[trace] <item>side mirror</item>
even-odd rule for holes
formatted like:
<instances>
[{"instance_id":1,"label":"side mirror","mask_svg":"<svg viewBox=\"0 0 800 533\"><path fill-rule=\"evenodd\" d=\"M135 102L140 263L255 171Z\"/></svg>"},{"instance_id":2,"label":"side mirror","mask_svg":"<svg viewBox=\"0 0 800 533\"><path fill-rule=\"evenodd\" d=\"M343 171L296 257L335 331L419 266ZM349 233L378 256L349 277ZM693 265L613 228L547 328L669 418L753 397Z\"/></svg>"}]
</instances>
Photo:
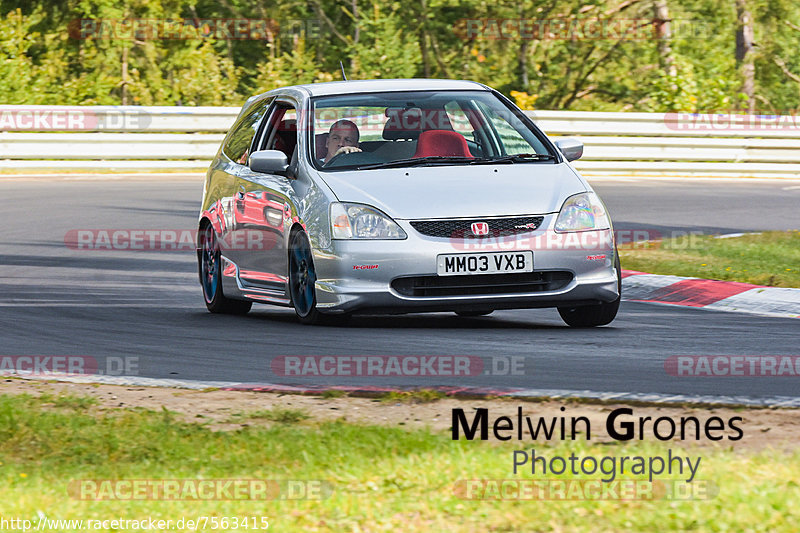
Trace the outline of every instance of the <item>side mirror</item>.
<instances>
[{"instance_id":1,"label":"side mirror","mask_svg":"<svg viewBox=\"0 0 800 533\"><path fill-rule=\"evenodd\" d=\"M261 173L285 175L289 166L287 157L282 151L276 150L263 150L254 152L250 156L248 165L252 171Z\"/></svg>"},{"instance_id":2,"label":"side mirror","mask_svg":"<svg viewBox=\"0 0 800 533\"><path fill-rule=\"evenodd\" d=\"M582 142L573 138L564 138L556 141L555 144L559 149L567 160L568 161L573 161L579 159L583 154L584 146Z\"/></svg>"}]
</instances>

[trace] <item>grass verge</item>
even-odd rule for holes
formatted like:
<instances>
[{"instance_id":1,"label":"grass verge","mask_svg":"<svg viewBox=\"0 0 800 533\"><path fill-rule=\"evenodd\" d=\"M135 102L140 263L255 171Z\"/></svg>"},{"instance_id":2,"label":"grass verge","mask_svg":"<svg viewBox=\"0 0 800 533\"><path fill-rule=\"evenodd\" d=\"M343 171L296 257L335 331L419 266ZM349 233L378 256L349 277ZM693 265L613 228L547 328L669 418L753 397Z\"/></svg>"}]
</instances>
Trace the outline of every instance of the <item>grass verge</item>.
<instances>
[{"instance_id":1,"label":"grass verge","mask_svg":"<svg viewBox=\"0 0 800 533\"><path fill-rule=\"evenodd\" d=\"M418 390L400 391L391 391L381 396L380 400L385 403L426 403L438 401L446 396L443 392L431 389L416 389Z\"/></svg>"},{"instance_id":2,"label":"grass verge","mask_svg":"<svg viewBox=\"0 0 800 533\"><path fill-rule=\"evenodd\" d=\"M295 424L311 418L309 414L300 409L283 408L279 407L274 407L269 409L255 411L247 413L240 413L233 416L239 419L236 421L247 420L264 420L284 424Z\"/></svg>"},{"instance_id":3,"label":"grass verge","mask_svg":"<svg viewBox=\"0 0 800 533\"><path fill-rule=\"evenodd\" d=\"M0 494L3 517L66 519L127 519L267 516L272 531L734 531L767 532L795 531L800 518L800 453L745 453L727 448L688 450L682 448L675 453L702 457L698 477L719 487L719 493L708 499L636 501L488 501L459 499L454 490L458 480L526 478L512 473L512 450L534 448L543 455L646 456L666 454L666 446L645 443L605 445L577 442L568 444L452 442L448 434L337 422L275 425L214 432L200 424L180 422L167 410L120 409L103 414L77 400L62 399L58 406L49 398L0 395ZM333 487L329 497L321 499L283 499L268 501L168 501L152 500L116 501L84 501L67 496L70 482L84 479L228 479L319 480Z\"/></svg>"},{"instance_id":4,"label":"grass verge","mask_svg":"<svg viewBox=\"0 0 800 533\"><path fill-rule=\"evenodd\" d=\"M800 287L800 230L788 231L773 231L727 238L716 238L712 236L691 235L679 238L631 244L619 249L622 268L656 274L673 275L742 282L779 287Z\"/></svg>"}]
</instances>

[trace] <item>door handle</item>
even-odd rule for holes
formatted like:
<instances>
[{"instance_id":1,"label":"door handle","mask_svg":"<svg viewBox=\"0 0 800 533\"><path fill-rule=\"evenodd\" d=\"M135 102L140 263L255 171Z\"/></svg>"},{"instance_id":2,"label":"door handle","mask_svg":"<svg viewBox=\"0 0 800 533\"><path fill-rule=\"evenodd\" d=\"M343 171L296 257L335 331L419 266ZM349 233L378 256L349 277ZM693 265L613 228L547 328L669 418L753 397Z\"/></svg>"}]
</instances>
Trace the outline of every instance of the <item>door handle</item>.
<instances>
[{"instance_id":1,"label":"door handle","mask_svg":"<svg viewBox=\"0 0 800 533\"><path fill-rule=\"evenodd\" d=\"M246 189L243 185L239 185L240 189L236 194L236 200L235 202L237 211L243 214L245 210L244 202Z\"/></svg>"}]
</instances>

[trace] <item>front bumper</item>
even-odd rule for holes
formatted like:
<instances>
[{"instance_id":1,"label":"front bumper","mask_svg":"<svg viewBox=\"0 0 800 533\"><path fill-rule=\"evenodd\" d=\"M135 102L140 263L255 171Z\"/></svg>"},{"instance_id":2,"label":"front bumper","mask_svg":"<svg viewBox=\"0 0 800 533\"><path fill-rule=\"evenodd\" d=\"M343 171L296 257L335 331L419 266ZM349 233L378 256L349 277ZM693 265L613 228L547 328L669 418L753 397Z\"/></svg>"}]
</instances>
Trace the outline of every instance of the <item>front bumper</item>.
<instances>
[{"instance_id":1,"label":"front bumper","mask_svg":"<svg viewBox=\"0 0 800 533\"><path fill-rule=\"evenodd\" d=\"M384 313L530 308L593 304L614 301L619 296L612 230L559 234L552 229L555 215L547 215L538 231L506 237L478 239L449 239L424 236L415 231L406 220L397 220L409 237L403 240L332 241L327 249L315 249L316 289L318 309L330 313L376 312ZM394 289L391 282L397 278L413 276L436 276L437 256L441 254L517 251L532 250L534 272L570 273L570 281L554 290L537 290L533 292L508 291L501 288L489 294L453 294L445 296L409 296Z\"/></svg>"}]
</instances>

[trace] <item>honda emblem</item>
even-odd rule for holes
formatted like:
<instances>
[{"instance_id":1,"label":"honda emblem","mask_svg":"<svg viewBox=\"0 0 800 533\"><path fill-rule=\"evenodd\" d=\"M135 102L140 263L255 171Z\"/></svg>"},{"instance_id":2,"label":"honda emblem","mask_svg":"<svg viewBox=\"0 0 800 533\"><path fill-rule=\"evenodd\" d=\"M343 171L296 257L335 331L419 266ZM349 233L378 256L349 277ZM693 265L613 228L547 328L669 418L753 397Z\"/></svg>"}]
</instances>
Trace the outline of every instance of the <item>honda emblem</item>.
<instances>
[{"instance_id":1,"label":"honda emblem","mask_svg":"<svg viewBox=\"0 0 800 533\"><path fill-rule=\"evenodd\" d=\"M478 236L489 235L489 227L488 223L484 222L476 222L471 224L471 230L474 236Z\"/></svg>"}]
</instances>

